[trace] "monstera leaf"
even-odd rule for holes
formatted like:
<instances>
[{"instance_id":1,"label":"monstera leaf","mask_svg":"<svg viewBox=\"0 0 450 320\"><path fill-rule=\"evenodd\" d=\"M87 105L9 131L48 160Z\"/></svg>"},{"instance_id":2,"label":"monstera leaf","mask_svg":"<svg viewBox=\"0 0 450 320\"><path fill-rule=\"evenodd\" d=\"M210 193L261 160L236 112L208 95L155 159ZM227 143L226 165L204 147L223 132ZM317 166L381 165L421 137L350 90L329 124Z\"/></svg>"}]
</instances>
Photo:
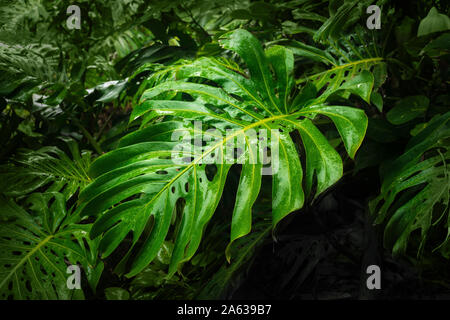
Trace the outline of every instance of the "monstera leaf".
<instances>
[{"instance_id":1,"label":"monstera leaf","mask_svg":"<svg viewBox=\"0 0 450 320\"><path fill-rule=\"evenodd\" d=\"M281 40L276 42L286 46L304 63L310 63L310 60L319 62L322 64L316 64L313 73L310 68L304 68L305 71L300 75L296 81L297 84L307 84L306 89L322 92L319 99L313 100L316 104L327 99L339 89L338 94L344 98L348 98L351 93L358 94L365 91L366 96L361 97L366 101L372 103L380 109L382 108L382 99L380 94L375 91L385 82L387 75L387 70L385 59L380 56L380 51L367 36L360 26L356 26L351 34L347 35L340 35L338 41L328 38L328 45L326 49L322 50L295 40Z\"/></svg>"},{"instance_id":2,"label":"monstera leaf","mask_svg":"<svg viewBox=\"0 0 450 320\"><path fill-rule=\"evenodd\" d=\"M87 238L90 225L68 224L74 220L67 219L54 231L52 227L55 216L68 215L65 211L65 202L63 196L57 193L53 195L56 206L41 210L39 216L34 217L13 202L0 197L0 299L52 299L82 299L84 295L81 289L69 288L67 284L70 275L67 271L68 265L78 265L85 273L94 288L103 268L102 262L98 263L95 254L97 244Z\"/></svg>"},{"instance_id":3,"label":"monstera leaf","mask_svg":"<svg viewBox=\"0 0 450 320\"><path fill-rule=\"evenodd\" d=\"M371 89L376 90L385 81L386 75L386 65L384 59L379 56L376 47L368 47L367 44L371 41L364 41L364 36L360 28L355 28L356 32L348 36L342 36L339 41L335 42L330 41L330 45L327 50L320 50L297 41L290 40L280 42L285 44L291 49L295 55L308 58L322 63L328 66L323 71L315 72L311 74L306 73L300 76L296 82L297 84L310 83L315 86L317 91L323 91L320 97L323 102L338 88L347 90L339 92L344 96L348 98L349 94L357 90L362 93L363 86L366 94L363 99L370 102ZM374 80L371 73L375 75Z\"/></svg>"},{"instance_id":4,"label":"monstera leaf","mask_svg":"<svg viewBox=\"0 0 450 320\"><path fill-rule=\"evenodd\" d=\"M45 147L35 151L24 151L14 159L16 163L3 166L1 177L3 194L10 198L0 195L0 299L76 299L83 298L83 291L79 289L68 289L67 278L71 275L67 273L67 266L79 264L94 291L104 265L97 261L97 246L99 241L91 241L87 236L91 226L87 224L78 225L79 217L72 209L68 209L73 198L89 181L86 171L90 161L90 154L85 152L80 155L77 144L72 140L66 140L73 160L67 154L57 147ZM15 203L11 198L21 202L26 210Z\"/></svg>"},{"instance_id":5,"label":"monstera leaf","mask_svg":"<svg viewBox=\"0 0 450 320\"><path fill-rule=\"evenodd\" d=\"M450 136L450 112L441 116L433 118L422 131L410 140L404 153L384 169L383 180L380 196L370 203L372 212L377 214L377 224L388 219L384 234L384 241L386 246L392 249L395 254L405 252L411 234L416 230L421 230L421 245L419 249L423 249L427 235L432 227L446 216L447 220L445 224L448 231L449 219L448 213L450 190L450 173L448 167L450 160L449 140ZM444 243L448 242L450 235L450 230L444 239ZM444 253L447 257L449 252Z\"/></svg>"},{"instance_id":6,"label":"monstera leaf","mask_svg":"<svg viewBox=\"0 0 450 320\"><path fill-rule=\"evenodd\" d=\"M236 30L221 36L220 43L223 48L239 55L247 69L241 69L237 63L224 59L202 58L192 62L177 65L171 74L143 93L139 105L134 107L130 120L142 119L142 128L124 137L117 149L99 157L90 167L90 175L96 180L80 193L80 215L98 217L91 231L91 237L102 237L100 249L105 257L111 254L128 234L132 234L132 247L119 265L131 268L127 275L133 276L147 266L156 256L166 237L173 237L174 244L169 271L172 275L182 262L189 260L197 250L205 227L218 205L230 167L236 163L242 166L232 219L230 241L227 252L228 259L232 242L250 232L253 206L259 194L263 175L272 175L272 224L274 228L283 217L305 205L305 194L313 197L332 185L342 176L343 164L340 156L313 122L325 118L333 122L342 139L345 150L352 159L364 138L368 120L362 110L343 106L331 105L313 88L303 87L298 93L293 76L294 62L292 51L280 46L273 46L264 51L257 39L246 30ZM330 89L334 92L349 91L367 100L373 84L373 77L367 70L352 77L349 85L344 87L330 79ZM300 159L300 147L306 156Z\"/></svg>"}]
</instances>

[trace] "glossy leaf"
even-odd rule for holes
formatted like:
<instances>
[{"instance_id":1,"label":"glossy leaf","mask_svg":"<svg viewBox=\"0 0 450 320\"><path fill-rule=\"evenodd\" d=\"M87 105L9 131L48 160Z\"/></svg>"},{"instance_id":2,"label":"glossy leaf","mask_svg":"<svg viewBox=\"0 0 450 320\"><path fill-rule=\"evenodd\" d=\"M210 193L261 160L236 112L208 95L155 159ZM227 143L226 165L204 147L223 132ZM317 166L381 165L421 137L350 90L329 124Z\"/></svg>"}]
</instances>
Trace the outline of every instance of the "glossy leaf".
<instances>
[{"instance_id":1,"label":"glossy leaf","mask_svg":"<svg viewBox=\"0 0 450 320\"><path fill-rule=\"evenodd\" d=\"M245 30L237 30L223 35L218 41L224 48L239 54L249 71L225 59L203 58L175 66L143 93L139 104L134 107L130 120L142 119L141 129L124 137L118 148L98 158L91 166L90 173L95 180L80 193L81 215L98 216L91 232L91 237L102 237L100 247L105 257L112 253L128 233L132 233L132 247L120 264L132 266L127 276L135 275L146 267L156 256L167 236L175 241L168 273L173 274L183 262L189 260L197 250L205 227L211 218L221 197L228 172L233 163L243 164L232 218L230 242L226 253L229 260L231 243L250 232L252 208L258 196L263 174L272 174L272 222L273 228L286 215L301 208L304 203L303 176L301 160L306 162L306 192L316 196L339 179L342 174L342 160L313 122L319 116L327 117L335 124L350 158L354 156L364 137L367 125L367 118L362 110L343 106L332 106L322 103L327 99L320 95L301 108L292 108L296 100L293 76L293 53L279 45L265 51L255 37ZM326 96L338 90L347 90L368 98L373 84L373 76L363 73L359 83L350 79L345 88L331 86L326 92ZM299 159L298 147L289 134L295 130L299 131L306 153L306 159ZM270 149L272 156L278 154L267 168L260 142ZM188 150L179 161L174 162L171 156L179 153L180 146ZM231 142L243 141L239 156ZM312 192L315 178L317 182L317 192ZM160 116L166 117L162 122L154 122ZM171 231L171 223L175 223L175 232ZM259 135L264 128L265 135Z\"/></svg>"}]
</instances>

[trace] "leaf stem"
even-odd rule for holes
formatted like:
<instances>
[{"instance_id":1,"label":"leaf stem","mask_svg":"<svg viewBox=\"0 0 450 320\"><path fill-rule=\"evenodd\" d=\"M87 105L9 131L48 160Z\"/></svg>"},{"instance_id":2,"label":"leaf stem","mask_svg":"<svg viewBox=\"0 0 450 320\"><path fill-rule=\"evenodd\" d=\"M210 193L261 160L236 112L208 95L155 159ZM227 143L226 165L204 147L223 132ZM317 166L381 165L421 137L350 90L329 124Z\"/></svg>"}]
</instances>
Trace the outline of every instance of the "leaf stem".
<instances>
[{"instance_id":1,"label":"leaf stem","mask_svg":"<svg viewBox=\"0 0 450 320\"><path fill-rule=\"evenodd\" d=\"M87 139L91 145L94 149L99 155L103 153L103 152L99 144L98 143L88 131L83 126L77 119L74 119L74 124L81 130L83 134Z\"/></svg>"}]
</instances>

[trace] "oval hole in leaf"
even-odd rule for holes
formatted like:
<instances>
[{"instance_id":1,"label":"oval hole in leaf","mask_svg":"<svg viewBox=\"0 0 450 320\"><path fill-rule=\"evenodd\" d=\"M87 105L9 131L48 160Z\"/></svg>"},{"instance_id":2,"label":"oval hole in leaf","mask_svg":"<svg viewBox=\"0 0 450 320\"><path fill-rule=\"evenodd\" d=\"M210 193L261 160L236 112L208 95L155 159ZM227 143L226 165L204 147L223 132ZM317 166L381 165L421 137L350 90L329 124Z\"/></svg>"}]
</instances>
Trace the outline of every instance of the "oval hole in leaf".
<instances>
[{"instance_id":1,"label":"oval hole in leaf","mask_svg":"<svg viewBox=\"0 0 450 320\"><path fill-rule=\"evenodd\" d=\"M205 173L207 177L208 180L211 181L213 180L217 172L217 166L214 164L207 164L205 168Z\"/></svg>"}]
</instances>

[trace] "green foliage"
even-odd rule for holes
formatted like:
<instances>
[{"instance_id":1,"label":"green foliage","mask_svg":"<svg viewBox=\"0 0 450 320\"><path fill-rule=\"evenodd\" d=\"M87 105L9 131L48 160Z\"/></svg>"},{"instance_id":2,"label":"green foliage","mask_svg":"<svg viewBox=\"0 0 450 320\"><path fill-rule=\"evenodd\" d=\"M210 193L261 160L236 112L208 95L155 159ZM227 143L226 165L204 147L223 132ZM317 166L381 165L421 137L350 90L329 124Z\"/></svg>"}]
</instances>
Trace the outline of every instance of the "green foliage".
<instances>
[{"instance_id":1,"label":"green foliage","mask_svg":"<svg viewBox=\"0 0 450 320\"><path fill-rule=\"evenodd\" d=\"M271 224L267 221L263 221L256 223L253 227L253 232L248 237L244 238L238 239L234 248L233 257L235 257L234 261L230 264L222 266L214 275L206 285L202 288L197 297L199 299L223 299L231 283L235 278L237 272L248 264L253 255L252 255L262 243L271 230Z\"/></svg>"},{"instance_id":2,"label":"green foliage","mask_svg":"<svg viewBox=\"0 0 450 320\"><path fill-rule=\"evenodd\" d=\"M32 216L14 203L3 198L0 199L0 210L2 217L0 224L0 272L1 276L0 289L2 299L28 300L33 299L82 299L84 295L81 289L70 290L67 285L67 264L82 266L91 285L94 289L103 269L103 262L96 263L96 258L92 256L96 249L96 243L88 239L89 225L76 225L66 210L64 196L58 193L52 193L41 197L53 197L54 205L47 209L44 198L40 208L36 202L34 208L40 215Z\"/></svg>"},{"instance_id":3,"label":"green foliage","mask_svg":"<svg viewBox=\"0 0 450 320\"><path fill-rule=\"evenodd\" d=\"M381 206L378 212L377 223L381 222L389 217L384 234L384 240L386 245L393 248L394 253L404 253L411 235L415 230L420 229L421 243L419 249L422 251L431 228L443 227L440 220L444 220L444 229L450 230L448 213L450 188L448 165L450 154L448 149L450 133L449 121L450 112L440 116L436 116L427 124L425 128L410 140L403 154L383 168L383 182L380 196L371 203L373 209L377 206ZM450 232L446 232L443 238L443 244L447 244ZM444 255L448 257L448 248L444 247Z\"/></svg>"},{"instance_id":4,"label":"green foliage","mask_svg":"<svg viewBox=\"0 0 450 320\"><path fill-rule=\"evenodd\" d=\"M342 160L312 121L319 115L324 115L333 121L342 138L349 156L353 158L365 134L367 120L362 110L347 107L323 104L328 96L340 90L348 90L368 100L374 79L370 73L362 72L346 85L340 85L341 77L336 77L325 92L317 97L315 93L300 105L297 96L293 94L293 53L280 46L274 46L264 52L260 44L249 32L239 29L221 36L220 44L226 49L236 52L246 64L249 74L229 62L206 58L178 66L172 77L177 81L167 80L144 92L138 105L132 110L131 121L139 117L146 123L160 115L171 115L171 120L149 125L123 138L118 149L100 157L91 165L90 173L96 180L81 193L80 198L83 203L82 215L99 216L90 235L94 238L104 233L100 248L107 257L129 232L133 231L133 246L144 233L145 237L128 275L134 276L154 259L168 232L176 211L176 204L183 198L185 203L175 242L169 273L174 273L181 262L189 260L196 251L202 236L202 231L214 212L222 193L230 165L226 155L233 153L228 144L230 139L241 138L245 140L242 163L242 170L231 227L231 242L249 233L251 228L251 209L260 191L263 159L252 161L258 157L258 152L253 148L258 138L245 136L249 129L276 129L279 134L279 152L278 169L272 177L272 218L274 227L284 216L303 207L302 170L296 147L288 132L299 131L306 153L305 189L308 195L312 192L313 180L317 180L316 195L325 190L342 176ZM171 140L171 132L184 129L189 133L197 129L185 120L202 120L203 124L216 129L217 133L200 132L205 136L216 137L194 152L190 161L180 164L168 159L178 142ZM162 98L173 92L188 94L193 101L182 101ZM201 77L220 85L220 87L187 81L193 77ZM216 170L214 177L208 177L208 166L214 166ZM152 220L152 230L146 235L143 228ZM225 128L233 128L232 135L225 136ZM269 65L274 69L277 83L272 76ZM267 136L270 143L275 137ZM208 156L214 159L205 163Z\"/></svg>"},{"instance_id":5,"label":"green foliage","mask_svg":"<svg viewBox=\"0 0 450 320\"><path fill-rule=\"evenodd\" d=\"M79 225L80 218L74 211L73 206L68 208L69 200L86 185L89 180L86 171L90 163L90 152L80 155L77 144L71 140L67 141L73 160L57 147L45 147L37 151L25 151L16 160L16 164L9 164L3 167L2 180L2 193L19 201L29 208L28 213L11 200L1 197L0 252L0 272L2 276L0 290L3 299L78 299L83 298L83 291L79 289L72 291L67 288L67 264L83 266L90 284L94 290L103 269L103 263L97 260L96 253L98 242L89 240L88 236L90 224Z\"/></svg>"},{"instance_id":6,"label":"green foliage","mask_svg":"<svg viewBox=\"0 0 450 320\"><path fill-rule=\"evenodd\" d=\"M91 152L84 152L80 155L78 145L75 141L68 139L66 145L70 151L72 158L60 149L56 147L44 147L36 151L23 150L14 160L15 161L2 167L1 181L2 193L9 196L17 197L26 196L40 189L45 188L45 192L57 192L63 194L65 201L69 199L77 192L85 187L90 181L87 171L90 165L91 159Z\"/></svg>"},{"instance_id":7,"label":"green foliage","mask_svg":"<svg viewBox=\"0 0 450 320\"><path fill-rule=\"evenodd\" d=\"M447 15L439 13L435 7L430 9L430 10L427 16L420 22L417 34L419 36L423 36L432 33L441 31L445 31L450 29L450 19Z\"/></svg>"},{"instance_id":8,"label":"green foliage","mask_svg":"<svg viewBox=\"0 0 450 320\"><path fill-rule=\"evenodd\" d=\"M388 121L395 125L400 125L408 122L412 120L425 114L429 104L429 99L424 96L411 96L400 99L395 105L386 115Z\"/></svg>"},{"instance_id":9,"label":"green foliage","mask_svg":"<svg viewBox=\"0 0 450 320\"><path fill-rule=\"evenodd\" d=\"M448 7L444 1L421 1L405 7L389 1L312 0L266 1L146 1L142 0L80 1L81 29L69 30L66 25L68 4L63 1L3 1L0 5L0 128L2 139L0 158L0 299L80 299L87 297L114 299L156 299L227 298L246 272L262 243L277 237L278 227L290 223L285 217L293 212L308 212L342 178L369 177L372 199L368 206L379 229L384 235L384 247L396 256L404 255L424 262L438 252L446 259L450 258L449 175L448 65L450 61ZM82 290L68 290L66 266L78 264L82 271ZM366 29L367 7L373 3L381 7L381 30ZM278 153L278 163L270 176L264 176L269 168L264 162ZM232 141L242 141L242 150L235 150ZM381 185L379 190L373 177L379 174ZM261 144L267 147L266 154L258 152Z\"/></svg>"}]
</instances>

